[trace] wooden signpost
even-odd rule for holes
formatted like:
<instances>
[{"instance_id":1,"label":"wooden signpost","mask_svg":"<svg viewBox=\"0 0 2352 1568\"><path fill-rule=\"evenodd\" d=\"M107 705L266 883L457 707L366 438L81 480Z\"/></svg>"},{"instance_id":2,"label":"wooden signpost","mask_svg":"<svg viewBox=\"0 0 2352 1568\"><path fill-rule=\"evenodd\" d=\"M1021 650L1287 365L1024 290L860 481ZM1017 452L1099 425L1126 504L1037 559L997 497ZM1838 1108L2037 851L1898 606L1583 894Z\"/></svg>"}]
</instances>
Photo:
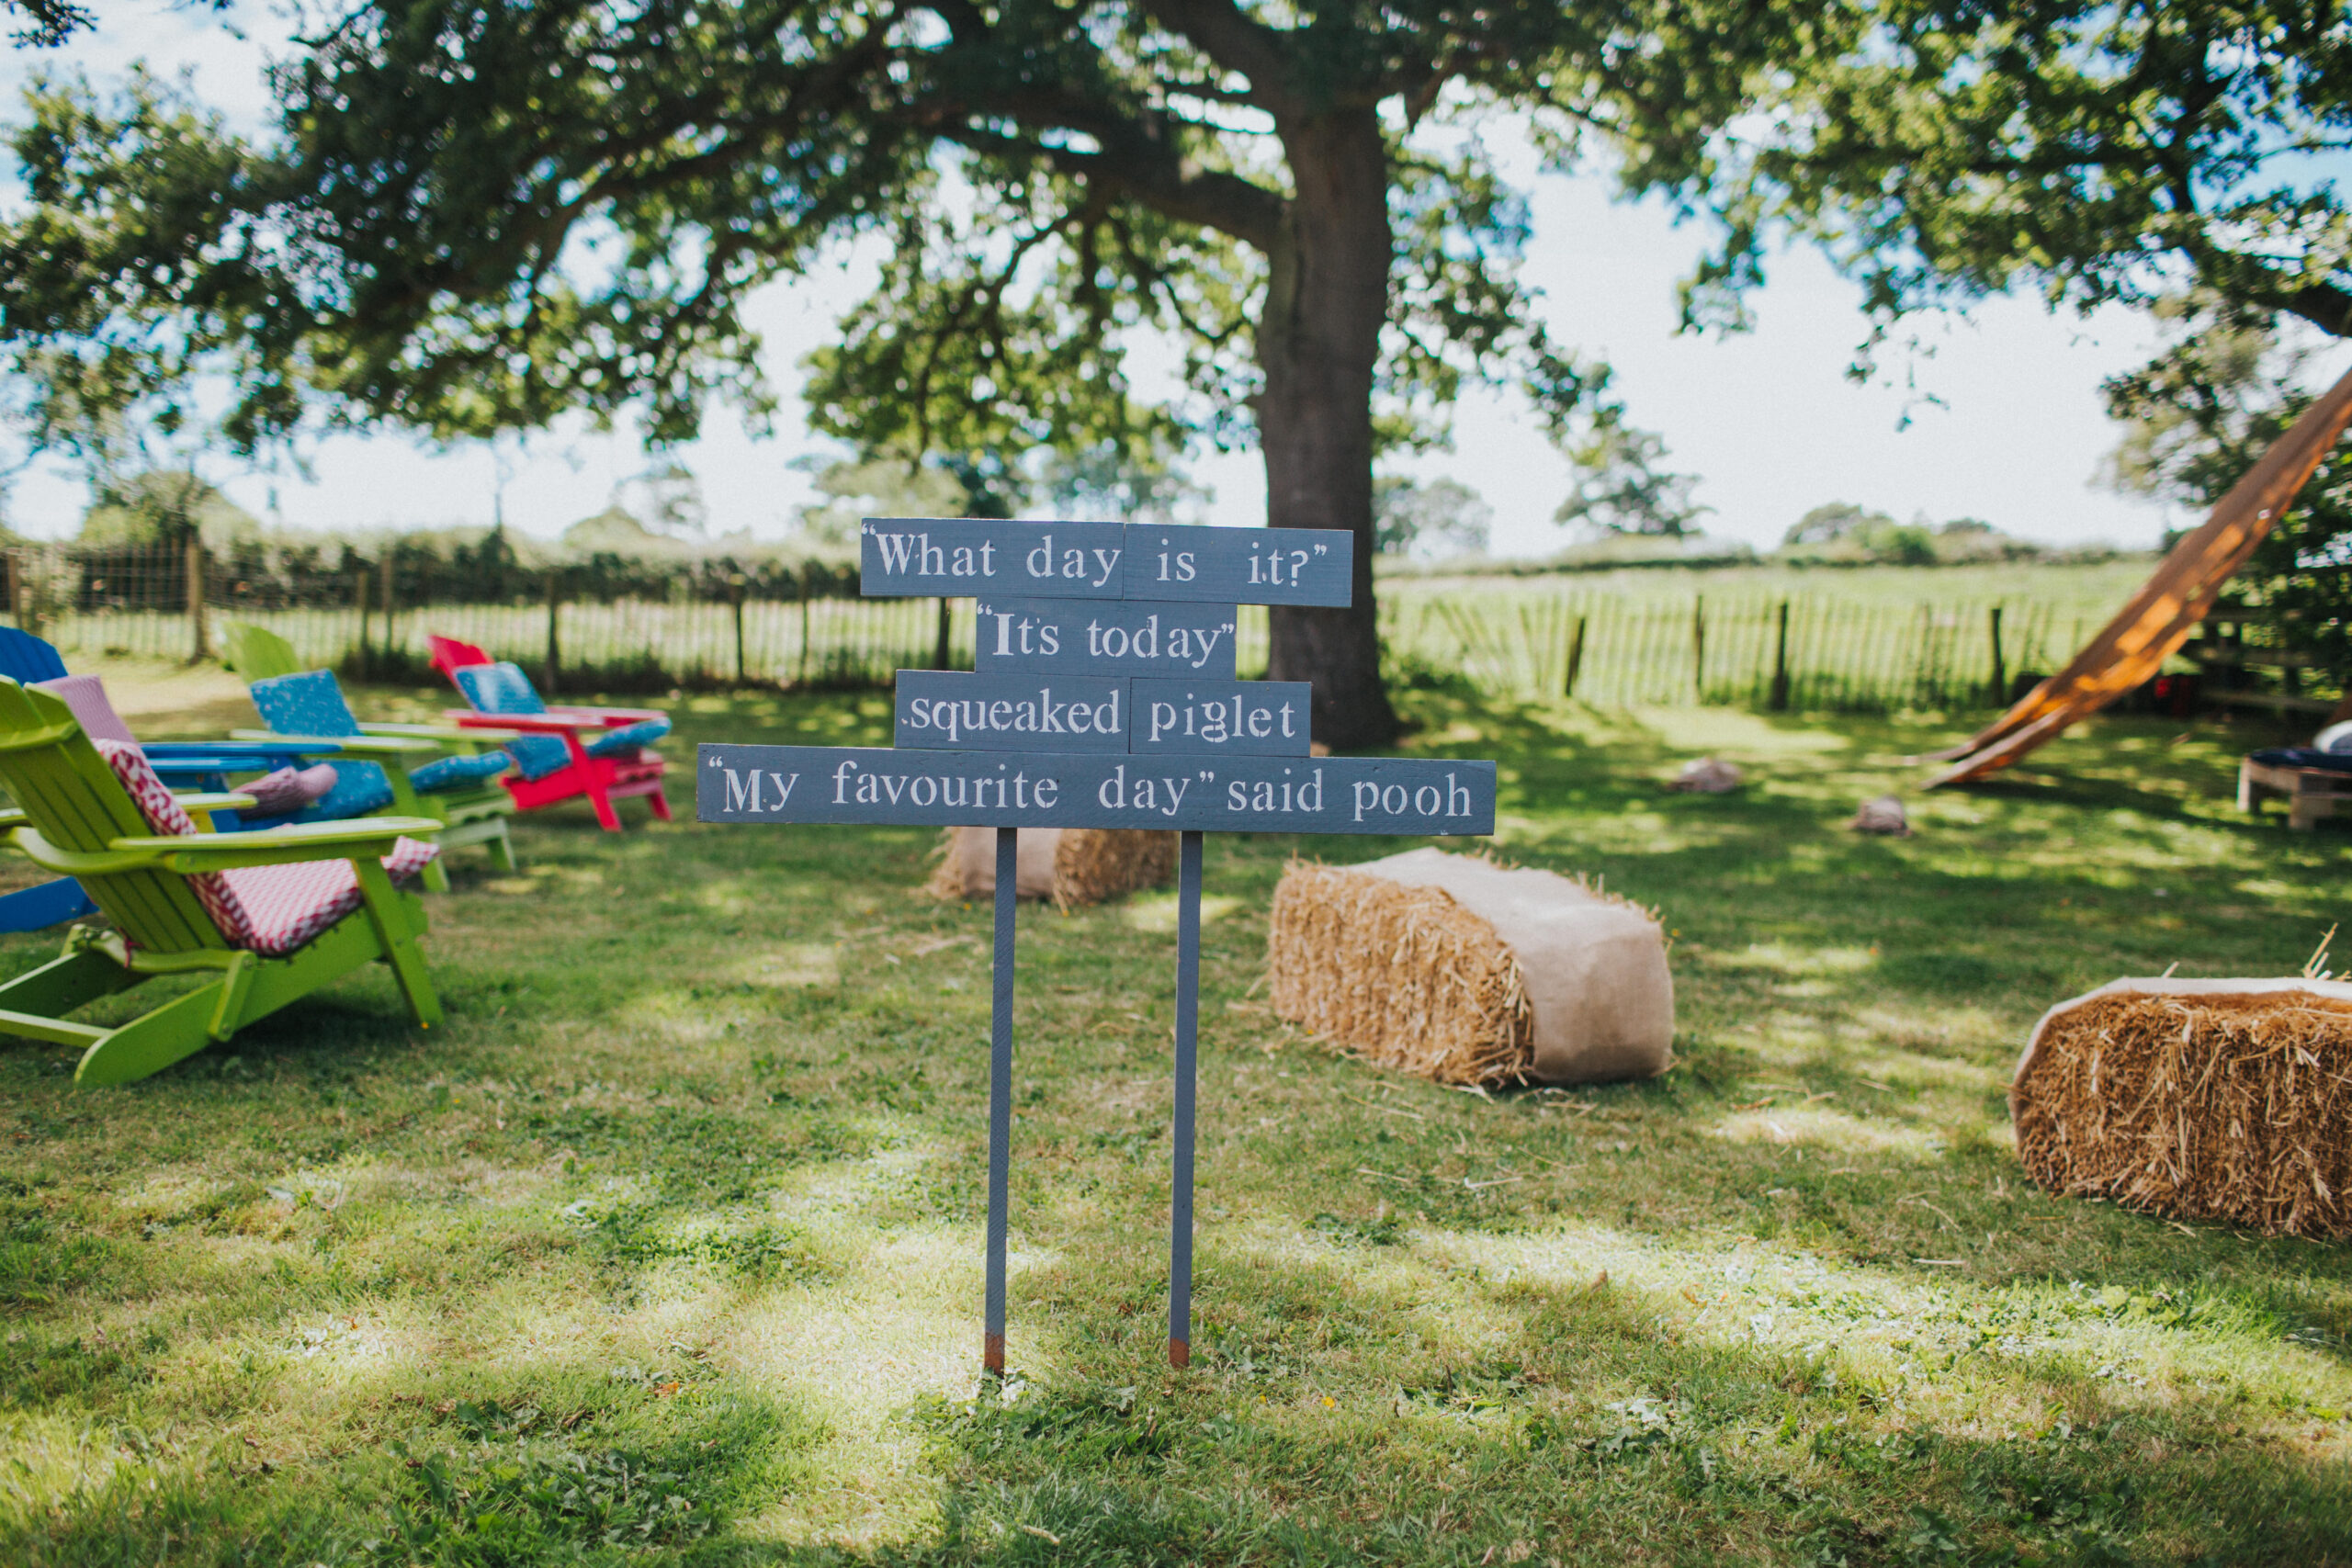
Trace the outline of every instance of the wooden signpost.
<instances>
[{"instance_id":1,"label":"wooden signpost","mask_svg":"<svg viewBox=\"0 0 2352 1568\"><path fill-rule=\"evenodd\" d=\"M704 822L979 826L998 829L989 1117L984 1367L1003 1371L1018 829L1023 827L1171 829L1181 833L1169 1344L1171 1365L1189 1362L1198 981L1204 832L1217 830L1394 835L1485 835L1494 829L1496 771L1493 762L1311 756L1307 683L1234 680L1238 604L1345 606L1351 594L1353 538L1340 532L1053 522L866 519L861 528L863 591L872 596L973 596L978 611L975 672L899 671L892 749L706 744L697 749L697 818Z\"/></svg>"}]
</instances>

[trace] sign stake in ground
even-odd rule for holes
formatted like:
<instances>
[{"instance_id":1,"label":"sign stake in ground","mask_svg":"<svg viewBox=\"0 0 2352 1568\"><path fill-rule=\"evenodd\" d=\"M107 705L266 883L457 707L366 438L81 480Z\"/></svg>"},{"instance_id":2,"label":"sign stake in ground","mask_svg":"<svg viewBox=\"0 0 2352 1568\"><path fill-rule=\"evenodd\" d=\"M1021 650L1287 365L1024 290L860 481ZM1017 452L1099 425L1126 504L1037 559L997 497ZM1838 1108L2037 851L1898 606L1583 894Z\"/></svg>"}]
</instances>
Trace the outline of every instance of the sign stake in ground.
<instances>
[{"instance_id":1,"label":"sign stake in ground","mask_svg":"<svg viewBox=\"0 0 2352 1568\"><path fill-rule=\"evenodd\" d=\"M1017 888L1017 828L999 828L996 831L996 872L990 1066L983 1366L988 1372L1001 1376L1004 1371L1009 1177Z\"/></svg>"},{"instance_id":2,"label":"sign stake in ground","mask_svg":"<svg viewBox=\"0 0 2352 1568\"><path fill-rule=\"evenodd\" d=\"M1204 834L1188 829L1181 837L1179 934L1174 1037L1174 1089L1169 1328L1168 1356L1171 1367L1183 1368L1190 1359L1198 991Z\"/></svg>"},{"instance_id":3,"label":"sign stake in ground","mask_svg":"<svg viewBox=\"0 0 2352 1568\"><path fill-rule=\"evenodd\" d=\"M1312 757L1305 717L1312 697L1305 683L1234 680L1238 604L1345 606L1352 590L1352 536L1332 531L869 518L862 525L863 592L875 596L973 596L982 606L978 672L900 671L892 749L705 744L697 750L697 818L706 822L994 827L997 830L983 1365L993 1375L1005 1368L1018 829L1024 827L1172 830L1181 833L1168 1357L1176 1368L1190 1362L1203 839L1211 830L1419 836L1488 834L1493 830L1497 770L1490 761Z\"/></svg>"}]
</instances>

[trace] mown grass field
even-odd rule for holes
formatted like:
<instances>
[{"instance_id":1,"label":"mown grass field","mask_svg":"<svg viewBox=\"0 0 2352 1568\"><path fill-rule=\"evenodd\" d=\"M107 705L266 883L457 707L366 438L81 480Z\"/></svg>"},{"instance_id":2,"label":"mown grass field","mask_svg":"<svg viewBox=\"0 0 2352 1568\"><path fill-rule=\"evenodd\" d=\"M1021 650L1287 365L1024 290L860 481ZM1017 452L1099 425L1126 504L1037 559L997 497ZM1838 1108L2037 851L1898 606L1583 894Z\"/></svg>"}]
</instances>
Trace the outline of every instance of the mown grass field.
<instances>
[{"instance_id":1,"label":"mown grass field","mask_svg":"<svg viewBox=\"0 0 2352 1568\"><path fill-rule=\"evenodd\" d=\"M1197 1353L1183 1374L1162 1361L1173 899L1022 916L1010 1383L978 1386L988 912L920 898L929 836L911 830L593 828L584 809L524 821L514 876L461 853L429 944L450 1025L412 1034L385 978L359 977L139 1087L77 1093L64 1052L0 1044L0 1562L39 1564L729 1562L2352 1563L2352 1253L2046 1198L2022 1180L2007 1141L2003 1085L2039 1010L2116 975L2290 973L2345 909L2346 838L2240 821L2226 801L2241 731L2122 718L2086 727L1992 790L1914 799L1917 838L1869 840L1839 830L1858 800L1919 776L1898 759L1955 737L1935 720L1768 719L1729 710L1498 709L1444 688L1409 694L1420 750L1502 760L1501 854L1591 874L1660 910L1675 933L1679 1064L1645 1085L1476 1098L1339 1061L1269 1016L1258 989L1268 896L1294 851L1345 862L1402 845L1213 840L1205 908ZM885 739L883 697L695 699L678 705L682 739ZM1702 751L1750 770L1738 796L1678 797L1659 783ZM157 734L230 714L220 686L142 694ZM384 717L437 712L438 694L370 693ZM0 964L35 964L54 939L9 938Z\"/></svg>"}]
</instances>

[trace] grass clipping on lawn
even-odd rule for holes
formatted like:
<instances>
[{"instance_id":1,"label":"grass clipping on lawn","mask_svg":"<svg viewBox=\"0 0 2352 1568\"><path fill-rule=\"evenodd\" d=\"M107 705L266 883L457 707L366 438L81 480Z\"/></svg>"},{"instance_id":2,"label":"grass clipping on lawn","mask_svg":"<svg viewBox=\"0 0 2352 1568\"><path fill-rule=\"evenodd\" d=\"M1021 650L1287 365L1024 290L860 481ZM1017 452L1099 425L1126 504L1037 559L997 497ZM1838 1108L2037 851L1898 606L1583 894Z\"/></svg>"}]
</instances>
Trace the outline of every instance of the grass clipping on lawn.
<instances>
[{"instance_id":1,"label":"grass clipping on lawn","mask_svg":"<svg viewBox=\"0 0 2352 1568\"><path fill-rule=\"evenodd\" d=\"M2323 981L2121 981L2052 1010L2036 1029L2009 1095L2018 1151L2027 1172L2046 1189L2063 1195L2108 1198L2136 1210L2234 1223L2270 1234L2336 1239L2352 1234L2352 987Z\"/></svg>"},{"instance_id":2,"label":"grass clipping on lawn","mask_svg":"<svg viewBox=\"0 0 2352 1568\"><path fill-rule=\"evenodd\" d=\"M1273 897L1269 937L1270 1000L1275 1013L1349 1054L1449 1084L1498 1085L1524 1081L1533 1066L1533 1018L1518 959L1487 921L1437 887L1408 886L1341 869L1295 861L1285 870Z\"/></svg>"},{"instance_id":3,"label":"grass clipping on lawn","mask_svg":"<svg viewBox=\"0 0 2352 1568\"><path fill-rule=\"evenodd\" d=\"M1023 873L1018 893L1024 897L1048 897L1062 909L1101 903L1136 890L1165 885L1175 873L1179 836L1172 832L1135 829L1022 829ZM966 899L993 893L996 829L952 828L943 831L940 861L924 890L942 899ZM1033 840L1050 835L1051 877L1049 888L1032 872L1040 857L1030 852Z\"/></svg>"}]
</instances>

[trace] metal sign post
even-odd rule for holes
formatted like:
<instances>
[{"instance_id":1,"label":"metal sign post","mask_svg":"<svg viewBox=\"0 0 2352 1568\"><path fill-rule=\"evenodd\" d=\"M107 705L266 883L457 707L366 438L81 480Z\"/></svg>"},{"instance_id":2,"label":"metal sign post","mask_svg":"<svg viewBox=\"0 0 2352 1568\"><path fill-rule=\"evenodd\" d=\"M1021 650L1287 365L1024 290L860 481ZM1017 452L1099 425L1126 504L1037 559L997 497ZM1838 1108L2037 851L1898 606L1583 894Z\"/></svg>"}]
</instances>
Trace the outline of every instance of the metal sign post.
<instances>
[{"instance_id":1,"label":"metal sign post","mask_svg":"<svg viewBox=\"0 0 2352 1568\"><path fill-rule=\"evenodd\" d=\"M996 870L990 1066L983 1366L988 1372L1001 1376L1004 1365L1014 982L1015 917L1017 903L1017 829L999 828L996 833Z\"/></svg>"},{"instance_id":2,"label":"metal sign post","mask_svg":"<svg viewBox=\"0 0 2352 1568\"><path fill-rule=\"evenodd\" d=\"M1179 939L1174 1040L1174 1097L1171 1212L1169 1359L1171 1367L1183 1368L1190 1359L1197 1055L1197 1021L1204 838L1200 831L1186 831L1181 838Z\"/></svg>"},{"instance_id":3,"label":"metal sign post","mask_svg":"<svg viewBox=\"0 0 2352 1568\"><path fill-rule=\"evenodd\" d=\"M1490 834L1495 820L1496 769L1491 761L1312 757L1305 721L1310 694L1305 683L1236 681L1234 640L1238 604L1345 606L1351 596L1353 537L1338 532L956 520L868 520L862 525L863 590L876 596L973 596L979 603L978 672L900 671L893 749L704 744L697 752L697 819L710 823L978 826L997 829L983 1366L992 1375L1005 1369L1018 829L1024 827L1176 830L1181 836L1168 1357L1180 1369L1190 1361L1203 840L1206 830L1415 836Z\"/></svg>"}]
</instances>

